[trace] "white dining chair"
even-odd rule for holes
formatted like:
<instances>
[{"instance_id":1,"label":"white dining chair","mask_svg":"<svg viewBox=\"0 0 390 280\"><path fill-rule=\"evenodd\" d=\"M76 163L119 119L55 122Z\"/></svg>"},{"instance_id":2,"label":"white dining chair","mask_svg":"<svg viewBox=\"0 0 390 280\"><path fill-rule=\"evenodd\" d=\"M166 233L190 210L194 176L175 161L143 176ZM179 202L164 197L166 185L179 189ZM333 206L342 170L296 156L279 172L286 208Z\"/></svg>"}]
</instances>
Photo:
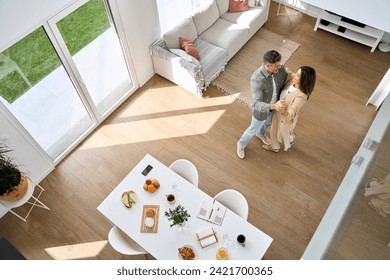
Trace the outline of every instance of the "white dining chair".
<instances>
[{"instance_id":1,"label":"white dining chair","mask_svg":"<svg viewBox=\"0 0 390 280\"><path fill-rule=\"evenodd\" d=\"M168 167L172 170L195 186L198 187L199 177L198 171L195 165L190 161L186 159L179 159L175 161Z\"/></svg>"},{"instance_id":2,"label":"white dining chair","mask_svg":"<svg viewBox=\"0 0 390 280\"><path fill-rule=\"evenodd\" d=\"M143 254L146 255L149 253L137 243L120 230L117 226L113 226L109 232L108 237L108 241L112 248L118 252L124 255L139 255Z\"/></svg>"},{"instance_id":3,"label":"white dining chair","mask_svg":"<svg viewBox=\"0 0 390 280\"><path fill-rule=\"evenodd\" d=\"M247 201L245 197L239 192L233 189L227 189L218 193L214 198L216 200L225 206L232 211L246 220L248 219L249 210L249 206Z\"/></svg>"}]
</instances>

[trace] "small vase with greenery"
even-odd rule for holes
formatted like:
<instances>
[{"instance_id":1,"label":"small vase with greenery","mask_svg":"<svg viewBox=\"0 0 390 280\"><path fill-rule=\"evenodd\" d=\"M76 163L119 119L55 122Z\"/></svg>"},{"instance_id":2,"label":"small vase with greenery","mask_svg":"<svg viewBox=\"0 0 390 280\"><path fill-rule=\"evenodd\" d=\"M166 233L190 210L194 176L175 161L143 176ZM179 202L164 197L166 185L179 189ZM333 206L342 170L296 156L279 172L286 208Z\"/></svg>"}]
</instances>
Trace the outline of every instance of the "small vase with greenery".
<instances>
[{"instance_id":1,"label":"small vase with greenery","mask_svg":"<svg viewBox=\"0 0 390 280\"><path fill-rule=\"evenodd\" d=\"M13 159L8 156L8 153L13 151L4 144L0 144L0 199L7 201L17 200L21 198L26 194L28 187L28 181L26 176L20 171L18 166Z\"/></svg>"},{"instance_id":2,"label":"small vase with greenery","mask_svg":"<svg viewBox=\"0 0 390 280\"><path fill-rule=\"evenodd\" d=\"M167 217L169 221L171 221L170 227L172 227L176 225L182 226L187 220L188 222L188 218L191 217L189 213L185 210L183 206L179 205L178 206L165 212L165 217Z\"/></svg>"}]
</instances>

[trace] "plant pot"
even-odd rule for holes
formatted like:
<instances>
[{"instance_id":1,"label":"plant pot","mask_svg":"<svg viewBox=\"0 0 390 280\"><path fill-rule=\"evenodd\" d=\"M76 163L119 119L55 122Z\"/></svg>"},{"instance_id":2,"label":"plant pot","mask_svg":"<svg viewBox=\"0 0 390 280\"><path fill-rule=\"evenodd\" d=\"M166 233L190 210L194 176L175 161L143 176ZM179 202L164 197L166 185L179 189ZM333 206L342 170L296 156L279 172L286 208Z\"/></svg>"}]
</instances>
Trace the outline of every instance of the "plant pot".
<instances>
[{"instance_id":1,"label":"plant pot","mask_svg":"<svg viewBox=\"0 0 390 280\"><path fill-rule=\"evenodd\" d=\"M177 228L179 232L184 231L185 230L186 222L185 221L181 223L176 225Z\"/></svg>"},{"instance_id":2,"label":"plant pot","mask_svg":"<svg viewBox=\"0 0 390 280\"><path fill-rule=\"evenodd\" d=\"M7 201L15 201L20 199L24 197L28 189L28 180L27 176L23 173L21 173L21 178L20 182L11 192L4 194L1 197L0 195L0 200Z\"/></svg>"}]
</instances>

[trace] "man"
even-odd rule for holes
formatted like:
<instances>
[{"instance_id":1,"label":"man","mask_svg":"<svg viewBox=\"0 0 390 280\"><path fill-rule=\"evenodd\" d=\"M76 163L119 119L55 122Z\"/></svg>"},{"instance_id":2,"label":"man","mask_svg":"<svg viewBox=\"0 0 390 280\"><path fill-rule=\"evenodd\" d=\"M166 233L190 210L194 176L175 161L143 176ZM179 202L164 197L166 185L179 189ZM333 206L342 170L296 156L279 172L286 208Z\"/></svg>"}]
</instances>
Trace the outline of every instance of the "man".
<instances>
[{"instance_id":1,"label":"man","mask_svg":"<svg viewBox=\"0 0 390 280\"><path fill-rule=\"evenodd\" d=\"M286 68L281 63L281 55L275 50L270 50L264 54L262 66L254 72L251 78L251 88L253 100L252 115L252 120L250 125L237 143L237 156L242 159L245 157L245 148L254 135L261 139L265 145L270 145L271 143L270 139L266 136L266 129L271 125L274 110L279 111L283 110L282 104L277 103L281 91L288 75Z\"/></svg>"}]
</instances>

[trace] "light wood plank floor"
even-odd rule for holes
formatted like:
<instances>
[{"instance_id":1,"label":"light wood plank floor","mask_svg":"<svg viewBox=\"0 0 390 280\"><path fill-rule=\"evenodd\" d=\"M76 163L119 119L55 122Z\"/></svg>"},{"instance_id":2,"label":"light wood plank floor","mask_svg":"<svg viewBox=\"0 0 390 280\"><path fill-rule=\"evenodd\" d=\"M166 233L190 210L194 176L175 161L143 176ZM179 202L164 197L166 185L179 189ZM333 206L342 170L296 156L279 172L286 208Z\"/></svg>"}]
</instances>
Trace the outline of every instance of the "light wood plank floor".
<instances>
[{"instance_id":1,"label":"light wood plank floor","mask_svg":"<svg viewBox=\"0 0 390 280\"><path fill-rule=\"evenodd\" d=\"M293 17L292 24L287 16L276 16L277 4L273 2L265 28L299 42L300 46L288 61L287 66L294 70L303 65L313 66L317 70L318 80L315 91L309 101L302 109L296 130L297 139L293 148L287 152L273 153L261 149L260 139L253 139L248 146L246 160L240 160L236 155L236 142L250 123L250 109L222 94L212 85L205 93L204 98L199 98L156 75L135 93L67 157L40 183L46 190L41 199L51 208L51 212L36 208L25 223L9 213L0 219L0 235L4 236L29 259L121 259L144 258L144 256L126 257L115 252L107 243L107 234L111 226L108 221L95 209L145 154L149 153L167 165L178 158L187 158L195 163L200 173L200 188L212 196L227 188L236 188L245 195L250 205L249 221L272 237L274 241L265 255L265 259L279 260L286 259L300 259L339 185L376 114L375 108L364 106L390 65L390 53L370 52L370 48L323 31L313 31L315 19L303 14ZM388 253L375 253L383 249L378 245L385 236L376 237L375 230L367 233L377 240L372 246L368 243L344 243L343 249L357 254L339 253L337 258L390 258ZM376 212L362 204L363 211L374 217ZM379 226L385 234L389 232L388 224ZM360 252L370 251L368 257ZM261 57L255 58L261 65Z\"/></svg>"}]
</instances>

